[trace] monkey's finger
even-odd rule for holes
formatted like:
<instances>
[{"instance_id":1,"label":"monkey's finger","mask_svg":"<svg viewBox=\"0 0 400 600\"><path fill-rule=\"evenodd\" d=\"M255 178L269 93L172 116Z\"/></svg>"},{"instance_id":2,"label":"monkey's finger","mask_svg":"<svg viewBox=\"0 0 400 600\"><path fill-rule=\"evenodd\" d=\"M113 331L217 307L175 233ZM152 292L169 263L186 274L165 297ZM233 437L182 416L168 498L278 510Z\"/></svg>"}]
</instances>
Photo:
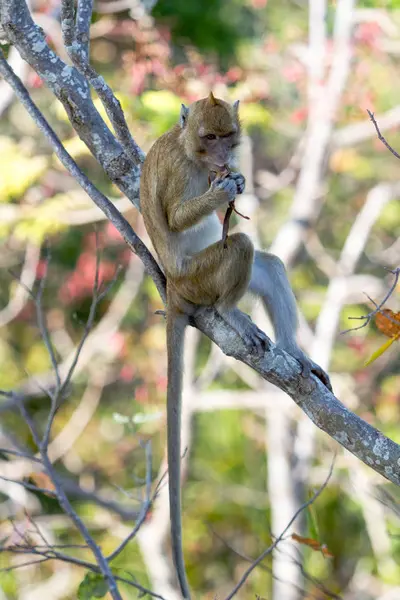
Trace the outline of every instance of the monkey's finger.
<instances>
[{"instance_id":1,"label":"monkey's finger","mask_svg":"<svg viewBox=\"0 0 400 600\"><path fill-rule=\"evenodd\" d=\"M250 327L246 331L244 335L245 341L246 344L253 347L258 356L262 356L269 347L270 345L270 340L262 330L261 331L253 322Z\"/></svg>"},{"instance_id":2,"label":"monkey's finger","mask_svg":"<svg viewBox=\"0 0 400 600\"><path fill-rule=\"evenodd\" d=\"M309 378L311 375L312 370L311 367L310 362L306 357L303 359L299 359L299 360L301 364L302 370L301 374L303 378Z\"/></svg>"},{"instance_id":3,"label":"monkey's finger","mask_svg":"<svg viewBox=\"0 0 400 600\"><path fill-rule=\"evenodd\" d=\"M230 173L230 178L234 180L236 184L237 192L237 194L242 194L245 188L245 180L244 176L240 173Z\"/></svg>"},{"instance_id":4,"label":"monkey's finger","mask_svg":"<svg viewBox=\"0 0 400 600\"><path fill-rule=\"evenodd\" d=\"M237 192L237 187L235 181L229 178L225 178L221 179L217 178L219 179L215 179L212 185L214 189L218 189L222 190L226 192L228 197L227 199L229 203L234 200L236 196Z\"/></svg>"}]
</instances>

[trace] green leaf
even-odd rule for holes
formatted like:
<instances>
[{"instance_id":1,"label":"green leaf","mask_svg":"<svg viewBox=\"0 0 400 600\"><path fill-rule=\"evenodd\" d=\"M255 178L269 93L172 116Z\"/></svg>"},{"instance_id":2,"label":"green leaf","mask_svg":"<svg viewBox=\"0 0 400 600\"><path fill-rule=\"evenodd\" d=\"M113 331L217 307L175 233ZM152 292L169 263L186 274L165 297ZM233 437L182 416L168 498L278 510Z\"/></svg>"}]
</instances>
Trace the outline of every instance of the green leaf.
<instances>
[{"instance_id":1,"label":"green leaf","mask_svg":"<svg viewBox=\"0 0 400 600\"><path fill-rule=\"evenodd\" d=\"M308 506L307 511L307 515L308 529L310 533L310 537L314 538L314 539L318 540L320 539L320 535L317 517L317 514L313 504L312 504ZM310 496L311 498L311 494L310 492Z\"/></svg>"},{"instance_id":2,"label":"green leaf","mask_svg":"<svg viewBox=\"0 0 400 600\"><path fill-rule=\"evenodd\" d=\"M4 136L0 136L0 203L8 202L14 198L19 199L29 187L36 183L45 171L49 160L43 156L35 156L24 154L19 145Z\"/></svg>"},{"instance_id":3,"label":"green leaf","mask_svg":"<svg viewBox=\"0 0 400 600\"><path fill-rule=\"evenodd\" d=\"M90 600L93 598L103 598L108 591L108 586L103 576L99 574L89 572L85 576L78 589L78 594L77 596L78 600Z\"/></svg>"},{"instance_id":4,"label":"green leaf","mask_svg":"<svg viewBox=\"0 0 400 600\"><path fill-rule=\"evenodd\" d=\"M399 336L398 335L392 338L391 338L384 343L379 349L374 352L371 356L364 364L364 366L368 366L369 365L382 355L393 343L393 342L397 340Z\"/></svg>"}]
</instances>

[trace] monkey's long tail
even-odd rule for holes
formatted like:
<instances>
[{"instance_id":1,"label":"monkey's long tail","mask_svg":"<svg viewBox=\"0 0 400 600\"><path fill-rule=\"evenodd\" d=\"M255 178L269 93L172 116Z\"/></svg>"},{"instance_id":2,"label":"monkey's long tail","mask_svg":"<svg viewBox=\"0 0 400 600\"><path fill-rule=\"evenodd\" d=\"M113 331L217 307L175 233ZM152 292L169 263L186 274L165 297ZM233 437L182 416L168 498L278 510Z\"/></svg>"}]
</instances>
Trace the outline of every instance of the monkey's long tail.
<instances>
[{"instance_id":1,"label":"monkey's long tail","mask_svg":"<svg viewBox=\"0 0 400 600\"><path fill-rule=\"evenodd\" d=\"M184 338L185 328L188 322L186 315L176 313L168 301L167 318L168 377L167 402L167 439L170 517L172 552L177 575L182 596L186 600L190 600L190 592L185 569L182 545L181 493L181 406L182 402L183 358Z\"/></svg>"}]
</instances>

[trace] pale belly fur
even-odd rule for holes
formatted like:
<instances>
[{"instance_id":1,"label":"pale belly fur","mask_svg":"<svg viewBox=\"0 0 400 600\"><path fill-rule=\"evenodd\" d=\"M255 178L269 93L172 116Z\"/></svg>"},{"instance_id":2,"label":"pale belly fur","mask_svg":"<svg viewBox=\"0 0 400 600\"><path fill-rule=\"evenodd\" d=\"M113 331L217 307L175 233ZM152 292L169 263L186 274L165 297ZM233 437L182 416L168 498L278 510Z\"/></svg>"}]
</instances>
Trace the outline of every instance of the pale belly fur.
<instances>
[{"instance_id":1,"label":"pale belly fur","mask_svg":"<svg viewBox=\"0 0 400 600\"><path fill-rule=\"evenodd\" d=\"M176 242L180 251L179 255L183 257L186 256L190 256L199 252L218 241L222 239L222 226L216 213L215 212L204 218L202 221L191 228L178 234L176 238Z\"/></svg>"}]
</instances>

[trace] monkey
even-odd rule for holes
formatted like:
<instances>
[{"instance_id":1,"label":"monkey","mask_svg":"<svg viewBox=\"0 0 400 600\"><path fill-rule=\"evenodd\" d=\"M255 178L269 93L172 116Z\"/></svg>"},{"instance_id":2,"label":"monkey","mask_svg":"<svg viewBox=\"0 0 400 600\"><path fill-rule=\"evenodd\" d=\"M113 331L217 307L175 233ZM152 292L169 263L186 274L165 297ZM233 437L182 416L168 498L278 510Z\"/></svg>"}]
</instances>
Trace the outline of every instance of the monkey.
<instances>
[{"instance_id":1,"label":"monkey","mask_svg":"<svg viewBox=\"0 0 400 600\"><path fill-rule=\"evenodd\" d=\"M180 472L181 450L181 408L184 331L199 307L213 306L256 352L262 354L270 343L265 334L255 326L249 317L237 309L237 304L247 290L260 296L273 324L277 345L299 361L305 377L313 373L330 388L329 376L299 348L296 341L297 319L297 306L283 263L276 255L255 250L249 237L243 233L231 233L224 244L222 237L222 225L216 211L227 207L245 188L245 180L242 174L235 170L235 150L239 147L241 132L238 100L231 105L210 93L209 97L197 101L188 107L182 104L178 123L156 141L145 158L142 170L140 188L140 204L145 226L167 279L167 345L168 367L167 404L167 444L172 555L183 599L190 599L190 591L186 576L182 546ZM210 184L210 172L218 173Z\"/></svg>"}]
</instances>

